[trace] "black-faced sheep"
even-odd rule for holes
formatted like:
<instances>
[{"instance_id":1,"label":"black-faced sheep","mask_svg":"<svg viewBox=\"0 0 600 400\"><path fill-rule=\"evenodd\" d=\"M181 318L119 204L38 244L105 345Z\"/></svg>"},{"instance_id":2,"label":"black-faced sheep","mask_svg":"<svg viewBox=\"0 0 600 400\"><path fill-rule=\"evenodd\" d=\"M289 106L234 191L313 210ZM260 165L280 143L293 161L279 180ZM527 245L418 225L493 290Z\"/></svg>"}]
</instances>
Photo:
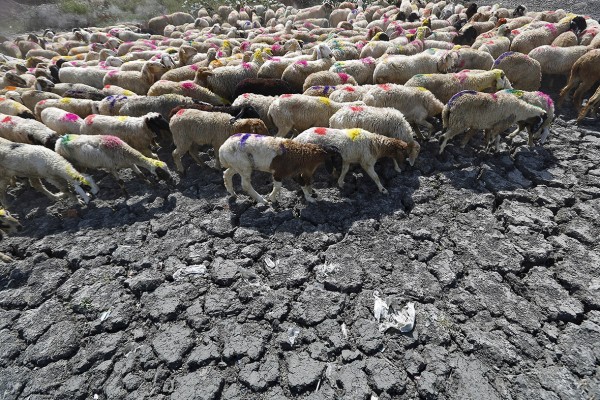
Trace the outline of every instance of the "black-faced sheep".
<instances>
[{"instance_id":1,"label":"black-faced sheep","mask_svg":"<svg viewBox=\"0 0 600 400\"><path fill-rule=\"evenodd\" d=\"M40 145L52 149L58 137L57 133L42 123L32 119L26 119L15 116L0 114L0 137L9 140L13 142Z\"/></svg>"}]
</instances>

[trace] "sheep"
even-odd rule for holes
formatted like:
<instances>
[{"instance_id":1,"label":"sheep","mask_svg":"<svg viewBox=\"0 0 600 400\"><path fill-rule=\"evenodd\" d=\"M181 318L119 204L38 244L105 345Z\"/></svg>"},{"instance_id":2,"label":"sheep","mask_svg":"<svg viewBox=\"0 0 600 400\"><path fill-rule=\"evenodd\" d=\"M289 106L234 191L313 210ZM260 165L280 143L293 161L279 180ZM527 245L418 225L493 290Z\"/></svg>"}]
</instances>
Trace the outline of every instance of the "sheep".
<instances>
[{"instance_id":1,"label":"sheep","mask_svg":"<svg viewBox=\"0 0 600 400\"><path fill-rule=\"evenodd\" d=\"M303 84L309 75L315 72L324 71L329 69L335 60L334 60L331 49L325 44L321 44L316 47L316 51L318 55L318 59L314 61L307 61L305 60L297 61L287 67L283 72L281 78L289 83L292 88L297 91L301 91L303 87Z\"/></svg>"},{"instance_id":2,"label":"sheep","mask_svg":"<svg viewBox=\"0 0 600 400\"><path fill-rule=\"evenodd\" d=\"M338 185L341 189L344 185L344 179L351 163L359 163L376 184L380 192L384 194L388 193L381 183L373 167L379 158L390 157L401 165L407 158L412 167L419 151L416 142L409 144L399 139L391 138L361 129L338 129L317 127L306 130L292 140L302 143L313 143L329 149L335 149L342 157L342 169L338 179Z\"/></svg>"},{"instance_id":3,"label":"sheep","mask_svg":"<svg viewBox=\"0 0 600 400\"><path fill-rule=\"evenodd\" d=\"M79 134L83 123L83 119L77 115L61 109L53 107L43 109L40 115L42 123L60 135L67 133L75 134Z\"/></svg>"},{"instance_id":4,"label":"sheep","mask_svg":"<svg viewBox=\"0 0 600 400\"><path fill-rule=\"evenodd\" d=\"M441 113L444 105L441 101L437 99L433 93L426 89L421 87L410 87L392 84L381 84L373 87L362 97L366 105L378 107L391 107L400 111L411 125L419 138L425 139L419 128L419 125L424 126L432 133L434 129L433 123L435 118L441 118Z\"/></svg>"},{"instance_id":5,"label":"sheep","mask_svg":"<svg viewBox=\"0 0 600 400\"><path fill-rule=\"evenodd\" d=\"M375 59L371 57L367 57L357 60L337 61L330 67L330 71L338 73L345 73L352 76L356 81L358 85L370 84L373 83L373 75L376 63Z\"/></svg>"},{"instance_id":6,"label":"sheep","mask_svg":"<svg viewBox=\"0 0 600 400\"><path fill-rule=\"evenodd\" d=\"M386 107L386 108L367 106L348 106L342 108L338 111L329 119L329 127L338 129L347 128L359 128L389 137L400 139L407 143L414 143L414 133L410 125L401 112L393 108ZM420 147L417 142L413 149L416 153L411 153L412 163L418 152ZM399 169L395 159L394 160L395 169Z\"/></svg>"},{"instance_id":7,"label":"sheep","mask_svg":"<svg viewBox=\"0 0 600 400\"><path fill-rule=\"evenodd\" d=\"M510 95L515 96L520 99L531 105L536 106L544 110L547 116L544 122L540 127L538 131L532 131L531 126L522 121L517 123L518 124L518 128L506 137L512 140L522 129L527 128L529 133L528 144L529 146L533 146L533 142L537 135L540 139L540 143L544 144L550 132L549 129L550 125L554 119L554 103L550 96L540 91L530 92L512 89L506 89L496 93L497 96Z\"/></svg>"},{"instance_id":8,"label":"sheep","mask_svg":"<svg viewBox=\"0 0 600 400\"><path fill-rule=\"evenodd\" d=\"M494 91L513 88L502 70L495 69L490 71L474 72L467 70L451 74L438 74L416 75L405 83L405 86L412 87L422 87L432 92L438 99L444 103L448 102L452 96L463 90L470 90L483 91L490 90Z\"/></svg>"},{"instance_id":9,"label":"sheep","mask_svg":"<svg viewBox=\"0 0 600 400\"><path fill-rule=\"evenodd\" d=\"M597 115L600 104L600 86L595 92L588 100L584 107L580 111L576 120L577 124L581 123L586 116L591 112L595 112Z\"/></svg>"},{"instance_id":10,"label":"sheep","mask_svg":"<svg viewBox=\"0 0 600 400\"><path fill-rule=\"evenodd\" d=\"M184 96L173 94L165 94L167 95L155 96L140 96L127 99L119 109L117 115L139 117L147 114L151 112L159 112L165 119L169 120L169 113L174 107L182 105L191 105L195 102L190 98Z\"/></svg>"},{"instance_id":11,"label":"sheep","mask_svg":"<svg viewBox=\"0 0 600 400\"><path fill-rule=\"evenodd\" d=\"M330 86L327 85L323 86L311 86L306 89L302 94L306 96L321 97L326 97L328 98L331 93L336 90L337 86Z\"/></svg>"},{"instance_id":12,"label":"sheep","mask_svg":"<svg viewBox=\"0 0 600 400\"><path fill-rule=\"evenodd\" d=\"M530 105L515 96L499 96L494 93L489 94L470 90L465 90L454 95L444 107L442 115L445 132L442 136L442 142L440 147L439 154L443 153L449 139L467 130L489 130L489 136L488 145L499 138L499 134L517 122L526 120L532 132L537 132L548 116L543 108ZM462 147L464 147L472 135L468 134L462 142ZM498 148L498 141L496 141L496 151Z\"/></svg>"},{"instance_id":13,"label":"sheep","mask_svg":"<svg viewBox=\"0 0 600 400\"><path fill-rule=\"evenodd\" d=\"M571 69L569 79L565 87L561 91L556 105L560 107L572 89L577 87L573 95L573 103L576 109L580 112L582 105L582 100L587 91L591 89L598 82L600 82L600 70L598 66L600 62L600 49L594 49L579 58L573 65Z\"/></svg>"},{"instance_id":14,"label":"sheep","mask_svg":"<svg viewBox=\"0 0 600 400\"><path fill-rule=\"evenodd\" d=\"M148 61L144 66L140 72L134 71L111 71L107 73L103 80L103 85L116 85L132 91L137 94L144 95L148 93L148 91L156 79L155 75L161 75L169 68L160 62Z\"/></svg>"},{"instance_id":15,"label":"sheep","mask_svg":"<svg viewBox=\"0 0 600 400\"><path fill-rule=\"evenodd\" d=\"M362 100L364 95L372 88L377 85L367 84L365 85L356 86L352 85L342 85L336 86L335 90L328 94L329 99L338 102L351 102L358 101Z\"/></svg>"},{"instance_id":16,"label":"sheep","mask_svg":"<svg viewBox=\"0 0 600 400\"><path fill-rule=\"evenodd\" d=\"M473 44L479 34L477 30L473 26L469 26L452 39L452 43L456 45L467 45L469 46Z\"/></svg>"},{"instance_id":17,"label":"sheep","mask_svg":"<svg viewBox=\"0 0 600 400\"><path fill-rule=\"evenodd\" d=\"M197 81L189 81L175 82L164 80L159 80L150 87L148 91L148 96L157 96L167 94L177 94L192 98L195 100L206 102L216 105L223 105L228 103L229 101L214 93L205 87L199 85ZM207 71L206 74L213 74Z\"/></svg>"},{"instance_id":18,"label":"sheep","mask_svg":"<svg viewBox=\"0 0 600 400\"><path fill-rule=\"evenodd\" d=\"M527 55L517 52L508 51L499 56L494 63L493 68L504 71L513 88L526 91L535 91L539 89L541 85L542 74L540 63Z\"/></svg>"},{"instance_id":19,"label":"sheep","mask_svg":"<svg viewBox=\"0 0 600 400\"><path fill-rule=\"evenodd\" d=\"M10 214L6 209L0 208L0 240L2 240L5 235L14 233L18 231L22 230L22 226L17 219ZM0 251L0 261L7 263L13 261L13 259Z\"/></svg>"},{"instance_id":20,"label":"sheep","mask_svg":"<svg viewBox=\"0 0 600 400\"><path fill-rule=\"evenodd\" d=\"M379 84L388 83L394 83L403 84L416 74L425 74L430 73L445 72L453 68L457 60L457 56L455 52L449 52L437 53L426 52L412 56L403 56L405 55L383 57L376 66L374 71L373 78L374 82Z\"/></svg>"},{"instance_id":21,"label":"sheep","mask_svg":"<svg viewBox=\"0 0 600 400\"><path fill-rule=\"evenodd\" d=\"M53 148L54 144L58 137L57 133L40 122L32 119L25 119L20 117L0 114L0 137L14 142L38 145Z\"/></svg>"},{"instance_id":22,"label":"sheep","mask_svg":"<svg viewBox=\"0 0 600 400\"><path fill-rule=\"evenodd\" d=\"M327 126L331 116L346 104L359 105L364 105L364 102L348 103L340 103L334 102L325 97L316 97L301 95L283 95L273 102L269 108L268 115L278 129L276 136L283 137L287 135L293 128L300 132L314 126Z\"/></svg>"},{"instance_id":23,"label":"sheep","mask_svg":"<svg viewBox=\"0 0 600 400\"><path fill-rule=\"evenodd\" d=\"M250 105L238 106L216 106L206 103L199 103L189 106L179 106L170 111L170 119L182 109L192 109L210 112L215 112L226 113L232 116L229 123L232 124L239 119L246 119L251 118L260 119L260 116L254 107Z\"/></svg>"},{"instance_id":24,"label":"sheep","mask_svg":"<svg viewBox=\"0 0 600 400\"><path fill-rule=\"evenodd\" d=\"M333 10L333 5L330 3L324 3L321 5L315 6L308 8L303 9L297 13L294 17L294 22L310 19L317 18L329 18L329 17Z\"/></svg>"},{"instance_id":25,"label":"sheep","mask_svg":"<svg viewBox=\"0 0 600 400\"><path fill-rule=\"evenodd\" d=\"M557 24L548 23L542 27L522 32L513 39L510 50L527 54L535 48L544 45L549 45L562 33L568 30L575 30L577 33L584 30L587 24L584 18L580 16L572 17L567 16Z\"/></svg>"},{"instance_id":26,"label":"sheep","mask_svg":"<svg viewBox=\"0 0 600 400\"><path fill-rule=\"evenodd\" d=\"M459 70L468 69L472 70L474 69L489 70L492 68L494 61L494 57L489 53L480 49L474 49L465 47L461 47L461 48L457 50L458 54L458 62L455 66L454 70Z\"/></svg>"},{"instance_id":27,"label":"sheep","mask_svg":"<svg viewBox=\"0 0 600 400\"><path fill-rule=\"evenodd\" d=\"M565 47L575 46L578 45L578 38L577 36L574 32L570 31L566 31L568 32L564 32L557 37L551 44L552 46Z\"/></svg>"},{"instance_id":28,"label":"sheep","mask_svg":"<svg viewBox=\"0 0 600 400\"><path fill-rule=\"evenodd\" d=\"M494 60L504 53L510 50L510 39L504 36L500 36L498 37L490 38L485 40L479 45L477 47L473 46L475 48L481 51L489 53L493 58ZM486 69L490 69L490 67Z\"/></svg>"},{"instance_id":29,"label":"sheep","mask_svg":"<svg viewBox=\"0 0 600 400\"><path fill-rule=\"evenodd\" d=\"M271 96L267 96L258 94L250 93L246 93L237 97L236 100L232 103L232 107L236 107L251 106L256 110L259 115L261 120L264 121L267 128L270 133L275 133L277 129L268 115L269 108L273 102L277 99L277 97Z\"/></svg>"},{"instance_id":30,"label":"sheep","mask_svg":"<svg viewBox=\"0 0 600 400\"><path fill-rule=\"evenodd\" d=\"M314 86L333 86L342 84L355 85L359 84L352 76L345 73L339 73L328 71L321 71L313 73L308 76L304 82L303 87L303 91L306 91L309 87Z\"/></svg>"},{"instance_id":31,"label":"sheep","mask_svg":"<svg viewBox=\"0 0 600 400\"><path fill-rule=\"evenodd\" d=\"M0 113L8 115L16 116L27 119L35 119L35 117L31 110L24 105L14 100L1 96L0 97Z\"/></svg>"},{"instance_id":32,"label":"sheep","mask_svg":"<svg viewBox=\"0 0 600 400\"><path fill-rule=\"evenodd\" d=\"M40 91L31 89L33 90L27 90L20 93L20 101L30 110L34 110L36 104L40 101L44 100L53 99L60 100L62 97L53 93Z\"/></svg>"},{"instance_id":33,"label":"sheep","mask_svg":"<svg viewBox=\"0 0 600 400\"><path fill-rule=\"evenodd\" d=\"M90 187L93 195L98 194L98 189L92 178L81 174L65 159L54 151L40 146L21 143L15 143L1 138L0 143L0 201L5 207L9 205L6 195L6 190L12 179L19 177L28 178L31 186L45 195L53 201L57 201L65 197L77 200L74 194L68 190L71 185L81 197L85 204L89 203L89 196L80 186L85 185ZM61 194L55 194L47 190L40 180L45 179L59 190Z\"/></svg>"},{"instance_id":34,"label":"sheep","mask_svg":"<svg viewBox=\"0 0 600 400\"><path fill-rule=\"evenodd\" d=\"M39 101L34 108L34 113L37 119L41 119L41 113L45 108L54 107L59 108L73 113L83 118L92 114L98 113L98 109L99 103L96 101L84 99L73 99L65 97L59 100L51 99Z\"/></svg>"},{"instance_id":35,"label":"sheep","mask_svg":"<svg viewBox=\"0 0 600 400\"><path fill-rule=\"evenodd\" d=\"M574 63L582 56L587 53L588 49L586 46L556 47L548 45L544 45L536 48L529 52L528 56L540 63L542 74L561 75L567 75L569 74Z\"/></svg>"},{"instance_id":36,"label":"sheep","mask_svg":"<svg viewBox=\"0 0 600 400\"><path fill-rule=\"evenodd\" d=\"M152 148L158 146L156 140L161 134L161 130L169 130L168 122L163 116L155 112L140 117L93 115L86 117L82 122L80 130L80 135L112 135L118 137L130 146L145 156L151 158L158 158L156 154L152 152Z\"/></svg>"},{"instance_id":37,"label":"sheep","mask_svg":"<svg viewBox=\"0 0 600 400\"><path fill-rule=\"evenodd\" d=\"M129 90L123 88L116 85L105 85L102 90L102 95L103 93L104 97L111 96L116 96L120 95L130 97L138 96L137 94Z\"/></svg>"},{"instance_id":38,"label":"sheep","mask_svg":"<svg viewBox=\"0 0 600 400\"><path fill-rule=\"evenodd\" d=\"M190 155L198 165L203 165L195 150L198 145L211 145L214 149L216 167L220 169L220 162L218 156L219 149L228 137L235 133L248 132L260 134L268 134L265 124L261 120L255 119L243 119L230 123L231 118L230 114L215 112L216 113L190 109L181 109L171 118L169 126L173 137L173 141L176 147L172 154L174 160L178 170L181 175L185 173L181 160L182 156L189 152Z\"/></svg>"},{"instance_id":39,"label":"sheep","mask_svg":"<svg viewBox=\"0 0 600 400\"><path fill-rule=\"evenodd\" d=\"M252 93L267 96L278 96L278 95L295 93L291 86L285 81L281 79L267 78L248 78L241 81L236 87L234 91L233 98L236 99L241 95L247 93Z\"/></svg>"},{"instance_id":40,"label":"sheep","mask_svg":"<svg viewBox=\"0 0 600 400\"><path fill-rule=\"evenodd\" d=\"M112 71L119 72L114 69L104 69L91 67L83 68L61 66L59 70L59 78L61 83L82 83L101 90L104 86L104 79L107 74Z\"/></svg>"},{"instance_id":41,"label":"sheep","mask_svg":"<svg viewBox=\"0 0 600 400\"><path fill-rule=\"evenodd\" d=\"M128 196L123 180L118 177L118 169L131 168L136 175L146 179L138 167L142 167L150 171L153 175L170 182L172 178L165 163L159 160L147 157L131 147L118 137L109 135L98 135L92 136L67 134L60 137L55 146L56 153L62 156L67 160L83 168L102 169L109 171L115 178L126 196Z\"/></svg>"},{"instance_id":42,"label":"sheep","mask_svg":"<svg viewBox=\"0 0 600 400\"><path fill-rule=\"evenodd\" d=\"M230 195L236 196L233 186L232 178L236 173L240 175L243 189L259 204L265 204L266 200L255 191L251 183L251 174L253 170L269 172L273 175L273 188L268 197L269 201L276 202L282 186L282 179L288 177L297 177L307 202L315 202L316 195L312 188L312 178L316 169L331 158L331 154L321 146L301 143L287 139L247 133L238 133L228 138L219 149L219 157L225 170L223 176L225 186Z\"/></svg>"}]
</instances>

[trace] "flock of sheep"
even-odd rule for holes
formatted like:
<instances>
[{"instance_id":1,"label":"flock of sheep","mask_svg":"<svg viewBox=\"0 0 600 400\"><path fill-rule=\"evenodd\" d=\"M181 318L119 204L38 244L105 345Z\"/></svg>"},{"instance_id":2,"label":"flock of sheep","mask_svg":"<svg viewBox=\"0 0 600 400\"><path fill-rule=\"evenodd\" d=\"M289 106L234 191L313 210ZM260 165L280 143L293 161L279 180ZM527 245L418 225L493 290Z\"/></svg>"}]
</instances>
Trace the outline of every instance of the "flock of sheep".
<instances>
[{"instance_id":1,"label":"flock of sheep","mask_svg":"<svg viewBox=\"0 0 600 400\"><path fill-rule=\"evenodd\" d=\"M46 30L43 35L12 38L0 37L0 202L7 208L7 188L21 177L52 200L79 195L85 203L99 190L92 177L78 171L101 168L113 174L125 192L117 171L128 168L147 181L140 168L146 169L156 178L173 181L168 168L155 154L159 143L173 147L173 161L180 174L185 173L181 158L187 153L200 165L199 146L212 145L217 169L223 167L226 191L235 196L231 177L240 174L243 189L261 204L267 201L251 187L252 170L272 172L275 184L267 199L276 201L283 177L296 177L309 203L317 197L311 187L313 172L322 164L338 172L340 188L351 163L359 163L382 193L386 193L373 167L378 158L392 157L396 171L405 159L412 165L421 150L418 141L429 140L443 125L439 153L454 136L464 133L463 147L476 132L484 131L487 148L498 145L502 133L517 124L508 139L527 129L530 143L546 141L554 114L554 101L539 90L543 75L570 77L557 102L558 106L574 88L573 103L579 112L578 122L600 105L600 88L583 104L583 99L600 80L600 26L596 20L561 10L533 12L522 6L512 10L495 6L462 5L452 1L428 2L402 0L393 5L379 0L365 7L360 0L332 6L328 3L300 10L290 7L267 8L261 5L239 7L220 6L215 12L202 8L195 16L180 12L151 19L145 27L127 24L103 28L88 28L59 33ZM60 190L54 194L43 185L42 178ZM9 212L1 210L0 221L12 221ZM2 222L1 230L8 232L14 224Z\"/></svg>"}]
</instances>

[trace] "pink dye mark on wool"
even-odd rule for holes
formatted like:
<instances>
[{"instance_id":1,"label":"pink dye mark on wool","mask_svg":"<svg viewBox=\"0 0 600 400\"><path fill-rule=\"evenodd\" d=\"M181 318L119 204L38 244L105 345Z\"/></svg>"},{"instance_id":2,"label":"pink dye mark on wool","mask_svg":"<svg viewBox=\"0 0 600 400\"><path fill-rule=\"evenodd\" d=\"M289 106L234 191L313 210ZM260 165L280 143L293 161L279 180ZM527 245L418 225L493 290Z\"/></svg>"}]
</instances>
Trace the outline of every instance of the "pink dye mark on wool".
<instances>
[{"instance_id":1,"label":"pink dye mark on wool","mask_svg":"<svg viewBox=\"0 0 600 400\"><path fill-rule=\"evenodd\" d=\"M186 111L186 109L182 109L180 110L175 114L178 116L179 116L183 115Z\"/></svg>"},{"instance_id":2,"label":"pink dye mark on wool","mask_svg":"<svg viewBox=\"0 0 600 400\"><path fill-rule=\"evenodd\" d=\"M197 71L198 70L198 66L194 64L190 65L189 64L188 68L194 71Z\"/></svg>"},{"instance_id":3,"label":"pink dye mark on wool","mask_svg":"<svg viewBox=\"0 0 600 400\"><path fill-rule=\"evenodd\" d=\"M240 47L243 52L244 51L248 50L250 48L251 44L250 42L246 41L245 41L240 44Z\"/></svg>"},{"instance_id":4,"label":"pink dye mark on wool","mask_svg":"<svg viewBox=\"0 0 600 400\"><path fill-rule=\"evenodd\" d=\"M271 50L274 51L280 51L282 48L282 46L278 44L275 44L271 46Z\"/></svg>"},{"instance_id":5,"label":"pink dye mark on wool","mask_svg":"<svg viewBox=\"0 0 600 400\"><path fill-rule=\"evenodd\" d=\"M408 30L409 34L416 34L417 30L418 29L410 29Z\"/></svg>"},{"instance_id":6,"label":"pink dye mark on wool","mask_svg":"<svg viewBox=\"0 0 600 400\"><path fill-rule=\"evenodd\" d=\"M347 83L347 82L350 77L348 74L344 73L338 73L339 78L340 78L343 84Z\"/></svg>"},{"instance_id":7,"label":"pink dye mark on wool","mask_svg":"<svg viewBox=\"0 0 600 400\"><path fill-rule=\"evenodd\" d=\"M88 116L84 119L84 123L89 126L93 124L93 120L95 119L96 115L97 114L93 114Z\"/></svg>"},{"instance_id":8,"label":"pink dye mark on wool","mask_svg":"<svg viewBox=\"0 0 600 400\"><path fill-rule=\"evenodd\" d=\"M292 96L292 94L284 94L279 97L281 98L291 98Z\"/></svg>"},{"instance_id":9,"label":"pink dye mark on wool","mask_svg":"<svg viewBox=\"0 0 600 400\"><path fill-rule=\"evenodd\" d=\"M391 85L389 84L379 84L378 87L380 87L382 90L387 91L391 90Z\"/></svg>"},{"instance_id":10,"label":"pink dye mark on wool","mask_svg":"<svg viewBox=\"0 0 600 400\"><path fill-rule=\"evenodd\" d=\"M549 108L553 106L554 105L553 101L550 96L540 91L537 91L536 94L542 98L546 100L547 105Z\"/></svg>"},{"instance_id":11,"label":"pink dye mark on wool","mask_svg":"<svg viewBox=\"0 0 600 400\"><path fill-rule=\"evenodd\" d=\"M510 32L514 35L519 35L521 32L520 31L515 29L516 30L513 30Z\"/></svg>"},{"instance_id":12,"label":"pink dye mark on wool","mask_svg":"<svg viewBox=\"0 0 600 400\"><path fill-rule=\"evenodd\" d=\"M181 85L182 88L187 90L191 90L195 88L196 86L195 82L187 81L186 82L182 82Z\"/></svg>"},{"instance_id":13,"label":"pink dye mark on wool","mask_svg":"<svg viewBox=\"0 0 600 400\"><path fill-rule=\"evenodd\" d=\"M550 23L545 26L551 33L555 34L557 33L557 29L555 25Z\"/></svg>"},{"instance_id":14,"label":"pink dye mark on wool","mask_svg":"<svg viewBox=\"0 0 600 400\"><path fill-rule=\"evenodd\" d=\"M102 144L106 147L111 149L115 149L123 146L124 142L119 138L115 136L105 135L102 140Z\"/></svg>"},{"instance_id":15,"label":"pink dye mark on wool","mask_svg":"<svg viewBox=\"0 0 600 400\"><path fill-rule=\"evenodd\" d=\"M113 71L110 71L106 74L110 77L113 77L118 74L118 71L116 70L111 70Z\"/></svg>"},{"instance_id":16,"label":"pink dye mark on wool","mask_svg":"<svg viewBox=\"0 0 600 400\"><path fill-rule=\"evenodd\" d=\"M463 71L456 73L455 76L462 85L466 80L468 76L469 70L463 70Z\"/></svg>"},{"instance_id":17,"label":"pink dye mark on wool","mask_svg":"<svg viewBox=\"0 0 600 400\"><path fill-rule=\"evenodd\" d=\"M251 70L252 68L252 64L250 63L242 62L241 66L242 66L243 69L247 70Z\"/></svg>"},{"instance_id":18,"label":"pink dye mark on wool","mask_svg":"<svg viewBox=\"0 0 600 400\"><path fill-rule=\"evenodd\" d=\"M73 122L77 121L81 119L78 115L71 113L66 113L62 118L63 121L69 122Z\"/></svg>"},{"instance_id":19,"label":"pink dye mark on wool","mask_svg":"<svg viewBox=\"0 0 600 400\"><path fill-rule=\"evenodd\" d=\"M365 65L373 65L375 63L375 59L372 57L367 57L359 60Z\"/></svg>"},{"instance_id":20,"label":"pink dye mark on wool","mask_svg":"<svg viewBox=\"0 0 600 400\"><path fill-rule=\"evenodd\" d=\"M364 109L364 107L358 106L350 106L351 111L356 112L362 112Z\"/></svg>"},{"instance_id":21,"label":"pink dye mark on wool","mask_svg":"<svg viewBox=\"0 0 600 400\"><path fill-rule=\"evenodd\" d=\"M6 124L14 124L14 121L12 121L12 117L8 116L5 117L5 118L0 121L1 123Z\"/></svg>"},{"instance_id":22,"label":"pink dye mark on wool","mask_svg":"<svg viewBox=\"0 0 600 400\"><path fill-rule=\"evenodd\" d=\"M498 98L498 96L494 93L490 93L490 95L496 102Z\"/></svg>"},{"instance_id":23,"label":"pink dye mark on wool","mask_svg":"<svg viewBox=\"0 0 600 400\"><path fill-rule=\"evenodd\" d=\"M308 62L305 60L298 60L300 61L296 61L295 64L300 65L304 67L307 67L308 66Z\"/></svg>"},{"instance_id":24,"label":"pink dye mark on wool","mask_svg":"<svg viewBox=\"0 0 600 400\"><path fill-rule=\"evenodd\" d=\"M316 134L321 135L325 135L327 132L327 128L319 127L321 128L315 128L314 131Z\"/></svg>"},{"instance_id":25,"label":"pink dye mark on wool","mask_svg":"<svg viewBox=\"0 0 600 400\"><path fill-rule=\"evenodd\" d=\"M347 87L342 88L342 90L349 92L353 92L356 90L353 87L349 86Z\"/></svg>"}]
</instances>

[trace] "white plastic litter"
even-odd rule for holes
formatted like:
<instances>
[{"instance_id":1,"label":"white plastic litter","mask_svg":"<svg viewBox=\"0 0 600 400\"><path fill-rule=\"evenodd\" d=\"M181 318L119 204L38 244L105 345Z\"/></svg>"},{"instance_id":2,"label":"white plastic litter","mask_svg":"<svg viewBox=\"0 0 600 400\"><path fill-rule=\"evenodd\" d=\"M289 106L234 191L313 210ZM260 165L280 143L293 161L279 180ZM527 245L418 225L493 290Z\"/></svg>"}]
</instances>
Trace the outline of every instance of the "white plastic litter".
<instances>
[{"instance_id":1,"label":"white plastic litter","mask_svg":"<svg viewBox=\"0 0 600 400\"><path fill-rule=\"evenodd\" d=\"M112 311L112 309L109 309L101 314L100 318L100 322L102 322L106 320L110 315Z\"/></svg>"},{"instance_id":2,"label":"white plastic litter","mask_svg":"<svg viewBox=\"0 0 600 400\"><path fill-rule=\"evenodd\" d=\"M293 346L297 337L299 336L300 330L298 327L292 327L288 328L288 342Z\"/></svg>"},{"instance_id":3,"label":"white plastic litter","mask_svg":"<svg viewBox=\"0 0 600 400\"><path fill-rule=\"evenodd\" d=\"M267 267L271 268L275 268L279 266L279 260L277 260L273 261L271 258L267 257L266 256L264 260Z\"/></svg>"},{"instance_id":4,"label":"white plastic litter","mask_svg":"<svg viewBox=\"0 0 600 400\"><path fill-rule=\"evenodd\" d=\"M348 336L347 328L345 323L342 323L341 327L342 333L344 337L345 338L349 337Z\"/></svg>"},{"instance_id":5,"label":"white plastic litter","mask_svg":"<svg viewBox=\"0 0 600 400\"><path fill-rule=\"evenodd\" d=\"M189 275L201 275L206 274L206 266L204 265L192 265L182 268L178 269L173 275L173 279L176 280L180 280Z\"/></svg>"},{"instance_id":6,"label":"white plastic litter","mask_svg":"<svg viewBox=\"0 0 600 400\"><path fill-rule=\"evenodd\" d=\"M391 307L380 297L378 291L374 291L373 295L375 299L374 302L374 314L375 318L379 324L379 332L385 332L390 328L394 328L402 332L410 332L414 327L415 317L416 313L415 312L414 303L410 302L400 310L396 311Z\"/></svg>"}]
</instances>

